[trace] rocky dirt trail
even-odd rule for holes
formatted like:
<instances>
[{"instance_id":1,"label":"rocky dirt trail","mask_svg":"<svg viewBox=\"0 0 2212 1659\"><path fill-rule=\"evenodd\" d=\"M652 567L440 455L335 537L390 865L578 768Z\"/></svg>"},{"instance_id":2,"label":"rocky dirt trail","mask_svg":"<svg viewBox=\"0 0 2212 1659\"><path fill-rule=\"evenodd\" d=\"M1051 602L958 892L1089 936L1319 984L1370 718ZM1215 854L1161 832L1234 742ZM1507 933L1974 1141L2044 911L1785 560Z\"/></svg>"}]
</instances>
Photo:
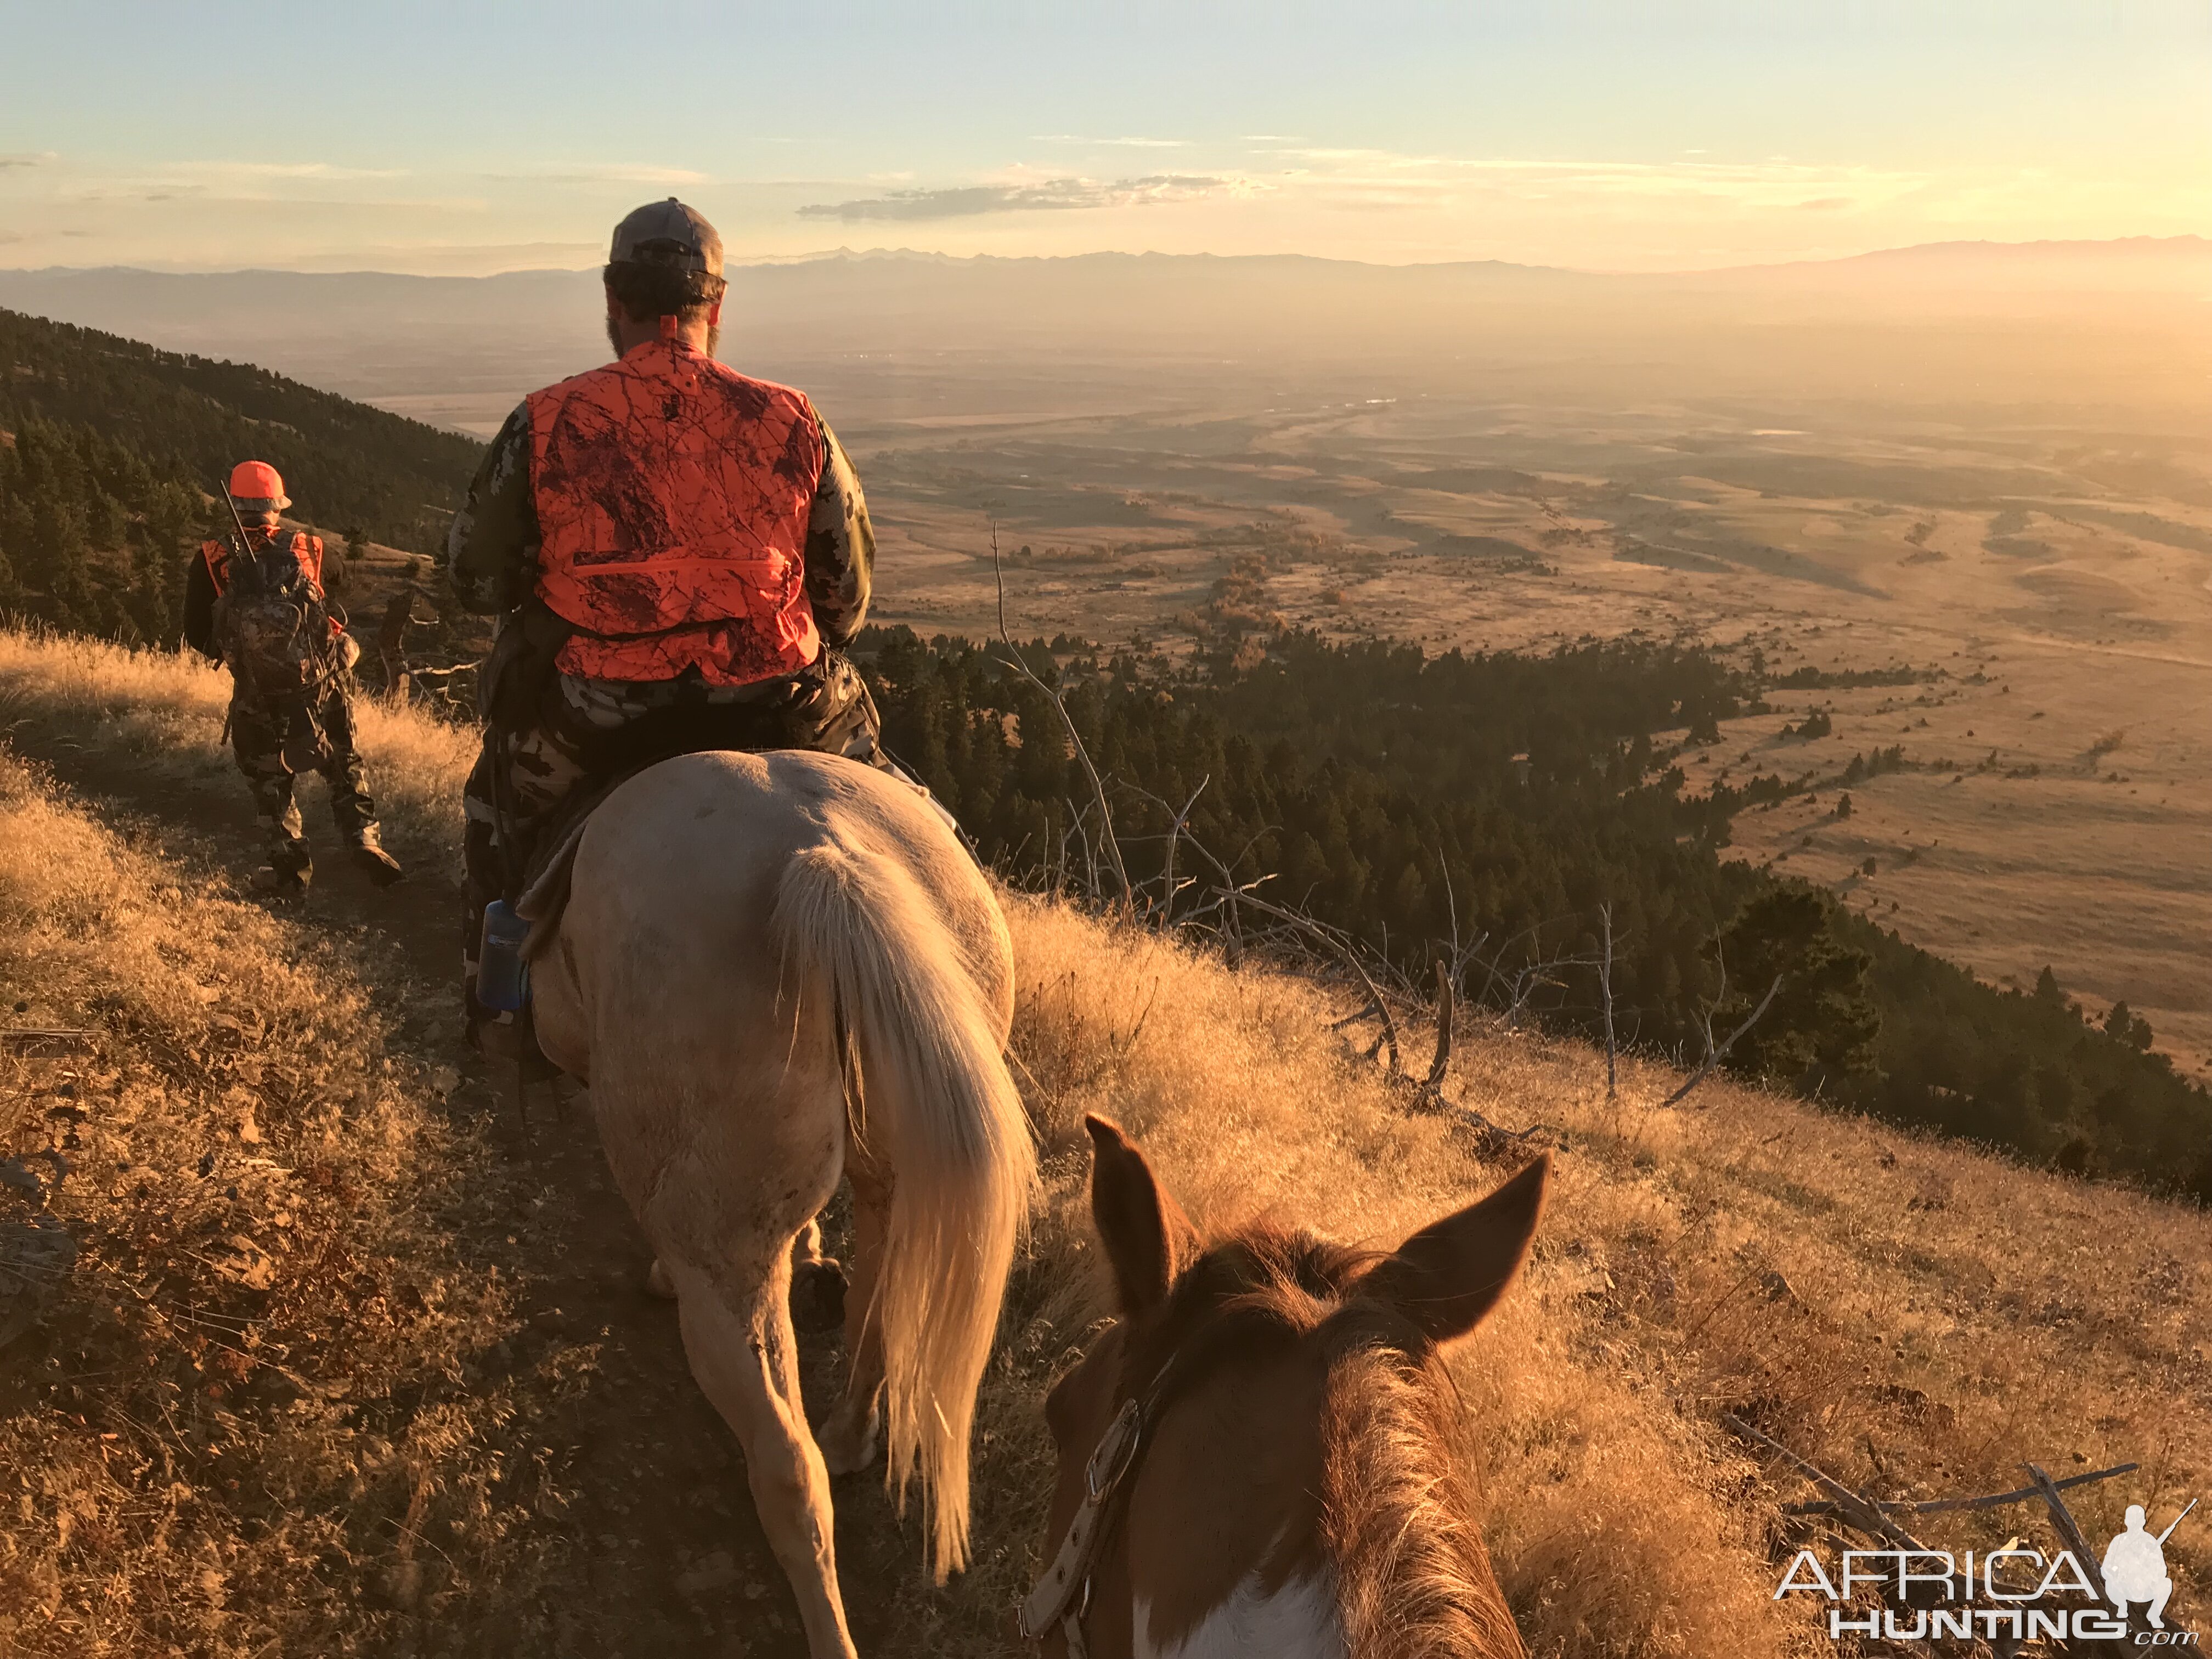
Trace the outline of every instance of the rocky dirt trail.
<instances>
[{"instance_id":1,"label":"rocky dirt trail","mask_svg":"<svg viewBox=\"0 0 2212 1659\"><path fill-rule=\"evenodd\" d=\"M319 863L312 892L301 901L267 899L289 919L350 938L370 929L400 945L404 975L380 981L385 951L359 952L364 983L395 1020L394 1043L457 1073L447 1109L462 1118L494 1115L495 1141L527 1171L535 1195L513 1221L528 1258L521 1336L483 1358L490 1375L533 1376L557 1352L568 1392L556 1420L567 1442L547 1447L577 1496L564 1522L574 1555L586 1569L544 1608L562 1659L640 1659L699 1655L715 1659L798 1659L805 1654L793 1601L755 1518L737 1441L696 1389L685 1362L673 1309L642 1290L650 1255L606 1173L586 1103L568 1082L532 1087L526 1139L514 1116L512 1079L496 1077L461 1043L457 990L457 883L418 858L402 885L379 892L349 866L329 828L319 781L301 792ZM78 801L142 847L156 847L186 873L250 894L262 857L249 797L237 776L209 772L182 781L33 721L17 721L9 738L19 754L44 764ZM898 1650L889 1611L895 1586L924 1570L921 1528L893 1516L877 1471L836 1483L840 1572L857 1644L865 1653ZM842 1370L842 1345L830 1336L802 1338L807 1400L817 1417Z\"/></svg>"}]
</instances>

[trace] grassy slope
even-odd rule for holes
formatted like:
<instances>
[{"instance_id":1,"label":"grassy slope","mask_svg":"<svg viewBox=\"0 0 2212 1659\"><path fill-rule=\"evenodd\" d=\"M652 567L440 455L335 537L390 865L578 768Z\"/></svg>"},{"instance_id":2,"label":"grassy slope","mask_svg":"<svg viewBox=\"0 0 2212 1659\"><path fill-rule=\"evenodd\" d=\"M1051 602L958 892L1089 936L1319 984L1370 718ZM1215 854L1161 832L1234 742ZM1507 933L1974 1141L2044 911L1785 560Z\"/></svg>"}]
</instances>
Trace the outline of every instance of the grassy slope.
<instances>
[{"instance_id":1,"label":"grassy slope","mask_svg":"<svg viewBox=\"0 0 2212 1659\"><path fill-rule=\"evenodd\" d=\"M2212 1223L2120 1188L2079 1184L1731 1085L1711 1084L1689 1110L1654 1110L1674 1079L1662 1067L1627 1064L1620 1103L1605 1102L1602 1061L1581 1048L1492 1031L1462 1043L1453 1086L1496 1119L1554 1125L1567 1146L1528 1285L1460 1357L1499 1571L1534 1650L1548 1655L1754 1655L1832 1651L1796 1614L1768 1601L1786 1475L1769 1486L1713 1423L1733 1405L1850 1481L1927 1496L2011 1487L2024 1457L2065 1471L2137 1459L2144 1473L2085 1494L2077 1510L2094 1539L2117 1530L2125 1501L2168 1507L2212 1474L2212 1424L2177 1405L2203 1397L2212 1340ZM1231 975L1210 957L1024 899L1011 905L1023 987L1014 1040L1048 1154L1051 1201L1014 1294L981 1418L976 1570L942 1595L912 1577L848 1586L854 1599L896 1597L915 1652L1002 1652L1006 1606L1036 1565L1048 1463L1039 1397L1096 1316L1076 1126L1084 1109L1107 1110L1140 1134L1184 1199L1218 1221L1266 1206L1344 1236L1387 1242L1497 1179L1439 1120L1405 1116L1397 1095L1326 1031L1340 1008L1321 988L1265 971ZM222 681L173 659L0 634L0 722L22 719L161 769L216 765ZM379 710L364 733L398 842L417 858L453 859L468 734ZM1960 1547L2043 1529L2024 1510L1922 1528ZM2168 1545L2186 1620L2212 1560L2187 1526ZM280 962L295 945L272 932L266 948ZM57 1467L73 1442L49 1425Z\"/></svg>"},{"instance_id":2,"label":"grassy slope","mask_svg":"<svg viewBox=\"0 0 2212 1659\"><path fill-rule=\"evenodd\" d=\"M386 1044L392 1022L365 999L348 948L220 892L185 890L176 866L131 848L0 748L0 987L15 1024L91 1028L89 1046L0 1050L0 1152L61 1147L73 1167L52 1200L82 1252L37 1329L0 1354L0 1651L25 1656L384 1650L404 1614L434 1609L459 1629L511 1622L561 1559L559 1484L532 1464L526 1436L550 1396L543 1387L481 1386L475 1358L514 1328L514 1195L478 1142L436 1109L437 1075ZM0 1224L23 1220L21 1197L0 1194Z\"/></svg>"}]
</instances>

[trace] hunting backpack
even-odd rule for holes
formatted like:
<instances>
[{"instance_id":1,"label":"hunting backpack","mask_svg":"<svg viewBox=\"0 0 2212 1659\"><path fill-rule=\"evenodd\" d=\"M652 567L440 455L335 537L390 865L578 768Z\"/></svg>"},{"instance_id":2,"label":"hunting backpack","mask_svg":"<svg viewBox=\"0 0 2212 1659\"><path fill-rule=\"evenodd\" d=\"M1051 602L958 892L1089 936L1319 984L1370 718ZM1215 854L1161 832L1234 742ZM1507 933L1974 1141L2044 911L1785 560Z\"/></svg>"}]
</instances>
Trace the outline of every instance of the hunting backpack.
<instances>
[{"instance_id":1,"label":"hunting backpack","mask_svg":"<svg viewBox=\"0 0 2212 1659\"><path fill-rule=\"evenodd\" d=\"M307 702L336 676L341 665L340 627L309 564L313 545L304 535L295 532L243 547L228 538L228 556L216 574L218 591L214 618L214 637L240 694L254 702L281 708Z\"/></svg>"}]
</instances>

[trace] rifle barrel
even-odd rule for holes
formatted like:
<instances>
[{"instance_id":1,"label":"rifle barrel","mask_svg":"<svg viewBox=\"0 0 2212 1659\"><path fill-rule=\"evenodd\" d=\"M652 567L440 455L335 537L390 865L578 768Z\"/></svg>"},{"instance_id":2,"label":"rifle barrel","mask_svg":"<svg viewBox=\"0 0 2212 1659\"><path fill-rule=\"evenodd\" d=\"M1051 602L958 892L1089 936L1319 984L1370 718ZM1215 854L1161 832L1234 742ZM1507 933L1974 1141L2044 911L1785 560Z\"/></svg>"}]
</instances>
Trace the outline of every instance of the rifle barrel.
<instances>
[{"instance_id":1,"label":"rifle barrel","mask_svg":"<svg viewBox=\"0 0 2212 1659\"><path fill-rule=\"evenodd\" d=\"M2197 1505L2199 1500L2193 1498L2170 1526L2158 1535L2158 1541L2162 1545L2180 1523Z\"/></svg>"},{"instance_id":2,"label":"rifle barrel","mask_svg":"<svg viewBox=\"0 0 2212 1659\"><path fill-rule=\"evenodd\" d=\"M241 553L250 556L252 553L251 543L240 511L226 482L222 487L224 498L228 507L240 538Z\"/></svg>"}]
</instances>

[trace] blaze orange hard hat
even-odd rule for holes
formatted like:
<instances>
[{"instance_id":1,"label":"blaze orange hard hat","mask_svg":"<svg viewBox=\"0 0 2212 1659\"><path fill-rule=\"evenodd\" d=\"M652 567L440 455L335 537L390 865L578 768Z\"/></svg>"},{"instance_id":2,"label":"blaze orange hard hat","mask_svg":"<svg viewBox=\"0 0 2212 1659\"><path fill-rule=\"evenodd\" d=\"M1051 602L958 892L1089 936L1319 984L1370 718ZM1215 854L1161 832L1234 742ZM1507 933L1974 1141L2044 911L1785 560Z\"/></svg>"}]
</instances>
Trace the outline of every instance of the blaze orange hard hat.
<instances>
[{"instance_id":1,"label":"blaze orange hard hat","mask_svg":"<svg viewBox=\"0 0 2212 1659\"><path fill-rule=\"evenodd\" d=\"M274 467L263 461L250 460L239 463L233 470L228 481L229 494L242 507L251 503L261 503L266 508L282 509L292 504L285 494L281 477Z\"/></svg>"}]
</instances>

